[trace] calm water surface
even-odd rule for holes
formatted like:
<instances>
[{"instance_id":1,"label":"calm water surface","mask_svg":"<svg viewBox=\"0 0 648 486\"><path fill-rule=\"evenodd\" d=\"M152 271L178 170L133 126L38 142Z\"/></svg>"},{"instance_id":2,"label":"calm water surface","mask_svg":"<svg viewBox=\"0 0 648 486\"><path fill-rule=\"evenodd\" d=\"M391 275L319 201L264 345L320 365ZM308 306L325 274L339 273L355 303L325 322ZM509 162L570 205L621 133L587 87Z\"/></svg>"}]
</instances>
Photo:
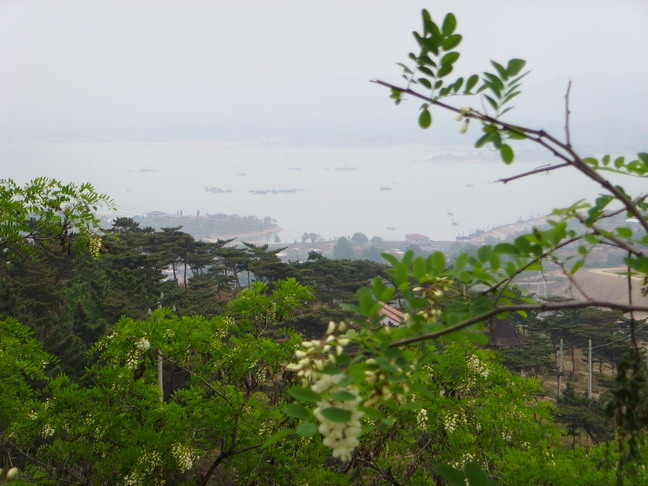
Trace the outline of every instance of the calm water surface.
<instances>
[{"instance_id":1,"label":"calm water surface","mask_svg":"<svg viewBox=\"0 0 648 486\"><path fill-rule=\"evenodd\" d=\"M418 145L339 147L272 145L268 144L75 142L19 143L0 143L0 164L3 178L12 178L22 183L36 176L50 176L64 181L91 182L98 191L110 194L114 199L121 215L143 214L152 210L186 214L225 213L275 218L283 230L279 235L284 243L299 240L304 232L313 232L324 237L349 236L358 231L387 239L401 240L407 233L419 233L436 240L453 239L458 235L545 214L556 206L566 206L580 199L596 195L600 189L569 169L504 184L494 182L500 178L526 171L550 161L517 162L505 167L493 153L455 148L442 148ZM627 190L642 188L641 180L625 182ZM205 191L206 186L229 192L217 193ZM285 192L254 194L272 190Z\"/></svg>"}]
</instances>

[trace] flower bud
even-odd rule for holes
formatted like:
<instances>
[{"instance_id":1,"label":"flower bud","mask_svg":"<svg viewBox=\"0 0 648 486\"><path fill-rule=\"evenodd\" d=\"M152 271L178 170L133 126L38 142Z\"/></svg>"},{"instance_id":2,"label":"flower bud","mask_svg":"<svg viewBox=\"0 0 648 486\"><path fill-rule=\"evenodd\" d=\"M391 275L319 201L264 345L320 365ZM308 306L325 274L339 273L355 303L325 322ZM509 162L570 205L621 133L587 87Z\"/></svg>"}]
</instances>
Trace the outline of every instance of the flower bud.
<instances>
[{"instance_id":1,"label":"flower bud","mask_svg":"<svg viewBox=\"0 0 648 486\"><path fill-rule=\"evenodd\" d=\"M17 467L13 467L7 471L6 477L7 481L10 481L18 477L19 470Z\"/></svg>"},{"instance_id":2,"label":"flower bud","mask_svg":"<svg viewBox=\"0 0 648 486\"><path fill-rule=\"evenodd\" d=\"M330 321L328 325L328 327L326 333L328 335L332 334L335 330L335 328L336 326L334 321Z\"/></svg>"}]
</instances>

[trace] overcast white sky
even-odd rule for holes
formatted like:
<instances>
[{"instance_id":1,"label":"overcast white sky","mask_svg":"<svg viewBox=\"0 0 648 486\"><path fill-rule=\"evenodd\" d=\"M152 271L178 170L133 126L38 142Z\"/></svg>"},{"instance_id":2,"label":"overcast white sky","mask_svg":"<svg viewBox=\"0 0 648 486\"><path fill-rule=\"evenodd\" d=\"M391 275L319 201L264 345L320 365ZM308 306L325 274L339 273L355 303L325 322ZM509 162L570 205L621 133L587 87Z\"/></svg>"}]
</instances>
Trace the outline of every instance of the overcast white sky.
<instances>
[{"instance_id":1,"label":"overcast white sky","mask_svg":"<svg viewBox=\"0 0 648 486\"><path fill-rule=\"evenodd\" d=\"M420 28L420 9L426 6L439 21L446 12L453 11L459 19L459 32L465 36L458 70L462 73L487 69L489 59L525 58L533 70L531 84L559 78L562 87L570 77L589 72L594 87L599 78L615 76L645 87L648 75L648 0L515 0L428 0L143 0L0 0L0 124L5 127L63 127L80 123L154 123L162 121L208 122L232 119L274 120L376 118L396 116L384 90L366 82L374 77L398 82L400 72L394 63L405 60L408 52L416 47L410 31ZM596 104L598 100L589 97L586 104Z\"/></svg>"}]
</instances>

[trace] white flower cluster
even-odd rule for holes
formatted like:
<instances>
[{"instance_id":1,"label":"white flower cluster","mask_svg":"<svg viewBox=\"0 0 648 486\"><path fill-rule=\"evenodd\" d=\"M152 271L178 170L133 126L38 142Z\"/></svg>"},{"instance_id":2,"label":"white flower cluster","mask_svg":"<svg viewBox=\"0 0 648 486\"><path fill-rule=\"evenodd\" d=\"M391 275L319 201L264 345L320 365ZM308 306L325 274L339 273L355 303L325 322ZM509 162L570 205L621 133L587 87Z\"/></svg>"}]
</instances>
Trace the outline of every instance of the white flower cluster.
<instances>
[{"instance_id":1,"label":"white flower cluster","mask_svg":"<svg viewBox=\"0 0 648 486\"><path fill-rule=\"evenodd\" d=\"M323 437L323 444L332 449L332 456L348 462L353 451L359 444L358 438L361 430L360 418L364 415L358 408L362 400L358 390L349 384L341 385L344 375L325 373L323 371L327 364L335 365L337 356L342 354L345 346L351 341L346 337L335 335L336 331L341 333L346 331L346 324L342 322L338 324L330 322L327 329L325 340L303 341L304 350L294 352L299 361L286 367L297 372L303 386L309 386L316 393L328 396L318 402L314 414L320 423L319 430ZM322 412L328 408L334 408L350 412L350 419L346 422L338 422L328 419ZM355 397L349 400L338 400L330 398L339 392L345 392Z\"/></svg>"},{"instance_id":2,"label":"white flower cluster","mask_svg":"<svg viewBox=\"0 0 648 486\"><path fill-rule=\"evenodd\" d=\"M418 411L416 419L417 425L419 428L423 429L427 428L428 420L428 413L426 409L423 408Z\"/></svg>"},{"instance_id":3,"label":"white flower cluster","mask_svg":"<svg viewBox=\"0 0 648 486\"><path fill-rule=\"evenodd\" d=\"M443 425L446 432L451 433L457 430L458 426L466 424L466 420L462 412L460 410L459 412L448 414L445 417Z\"/></svg>"},{"instance_id":4,"label":"white flower cluster","mask_svg":"<svg viewBox=\"0 0 648 486\"><path fill-rule=\"evenodd\" d=\"M42 429L40 435L45 438L53 436L55 432L55 429L49 424L45 424Z\"/></svg>"},{"instance_id":5,"label":"white flower cluster","mask_svg":"<svg viewBox=\"0 0 648 486\"><path fill-rule=\"evenodd\" d=\"M395 360L389 360L389 366L395 370L388 374L382 369L376 359L370 358L365 362L371 369L364 372L366 378L366 382L373 387L373 391L367 400L365 401L364 406L372 406L382 401L388 400L393 398L401 403L405 401L405 395L409 390L407 383L400 384L400 391L394 391L390 383L390 376L403 375L407 377L411 376L415 362L409 363L409 369L403 369L397 364Z\"/></svg>"},{"instance_id":6,"label":"white flower cluster","mask_svg":"<svg viewBox=\"0 0 648 486\"><path fill-rule=\"evenodd\" d=\"M295 356L300 360L296 363L292 363L287 365L288 370L296 371L301 380L303 386L308 386L312 383L316 383L321 379L328 380L330 375L325 375L322 371L327 364L335 364L335 356L343 353L344 347L349 344L350 340L345 337L335 336L334 331L343 332L347 329L344 322L337 324L331 320L328 326L325 340L302 341L302 345L305 349L296 351Z\"/></svg>"},{"instance_id":7,"label":"white flower cluster","mask_svg":"<svg viewBox=\"0 0 648 486\"><path fill-rule=\"evenodd\" d=\"M431 277L425 286L416 287L412 290L420 294L421 297L426 300L426 305L421 309L417 311L417 314L429 320L435 320L441 313L440 301L443 296L450 287L450 282L447 277Z\"/></svg>"},{"instance_id":8,"label":"white flower cluster","mask_svg":"<svg viewBox=\"0 0 648 486\"><path fill-rule=\"evenodd\" d=\"M139 362L140 357L138 352L133 351L128 354L126 361L126 367L132 370L136 368Z\"/></svg>"},{"instance_id":9,"label":"white flower cluster","mask_svg":"<svg viewBox=\"0 0 648 486\"><path fill-rule=\"evenodd\" d=\"M463 393L467 393L476 386L479 380L487 378L489 375L489 370L486 364L475 355L471 354L466 358L467 370L464 382L462 384L459 389Z\"/></svg>"},{"instance_id":10,"label":"white flower cluster","mask_svg":"<svg viewBox=\"0 0 648 486\"><path fill-rule=\"evenodd\" d=\"M146 351L150 349L150 343L147 339L143 338L141 338L135 342L135 347L141 351L145 352Z\"/></svg>"},{"instance_id":11,"label":"white flower cluster","mask_svg":"<svg viewBox=\"0 0 648 486\"><path fill-rule=\"evenodd\" d=\"M102 243L101 242L101 238L97 236L92 236L88 242L88 250L90 254L93 258L97 258L100 254L101 247Z\"/></svg>"},{"instance_id":12,"label":"white flower cluster","mask_svg":"<svg viewBox=\"0 0 648 486\"><path fill-rule=\"evenodd\" d=\"M361 431L360 419L365 414L357 409L362 399L355 387L348 386L342 389L355 395L355 399L342 401L325 399L319 402L314 414L320 422L318 430L324 438L322 444L332 449L332 456L340 459L343 461L350 461L353 450L360 444L358 438ZM351 419L347 422L342 423L329 420L323 415L322 410L330 407L345 410L351 413ZM334 384L334 389L338 391L342 390ZM331 375L341 377L343 375Z\"/></svg>"},{"instance_id":13,"label":"white flower cluster","mask_svg":"<svg viewBox=\"0 0 648 486\"><path fill-rule=\"evenodd\" d=\"M486 364L479 359L476 355L470 355L467 360L467 364L468 368L472 373L480 376L483 378L487 378L489 374L489 370Z\"/></svg>"},{"instance_id":14,"label":"white flower cluster","mask_svg":"<svg viewBox=\"0 0 648 486\"><path fill-rule=\"evenodd\" d=\"M459 131L462 134L466 133L468 129L470 119L471 118L467 116L471 114L472 109L467 107L462 107L459 109L459 113L456 118L457 121L462 121L464 122L461 127Z\"/></svg>"},{"instance_id":15,"label":"white flower cluster","mask_svg":"<svg viewBox=\"0 0 648 486\"><path fill-rule=\"evenodd\" d=\"M181 470L185 471L191 468L196 460L198 459L198 455L197 451L191 448L180 443L175 443L171 448L171 452L173 457Z\"/></svg>"}]
</instances>

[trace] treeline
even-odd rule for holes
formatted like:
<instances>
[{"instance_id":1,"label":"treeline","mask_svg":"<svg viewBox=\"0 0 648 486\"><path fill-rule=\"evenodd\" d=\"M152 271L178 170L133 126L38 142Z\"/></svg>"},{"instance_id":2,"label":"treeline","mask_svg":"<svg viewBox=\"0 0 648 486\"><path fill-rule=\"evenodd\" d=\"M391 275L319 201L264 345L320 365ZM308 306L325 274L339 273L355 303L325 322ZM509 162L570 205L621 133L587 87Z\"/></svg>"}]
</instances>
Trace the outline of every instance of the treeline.
<instances>
[{"instance_id":1,"label":"treeline","mask_svg":"<svg viewBox=\"0 0 648 486\"><path fill-rule=\"evenodd\" d=\"M280 232L275 219L268 217L262 219L252 215L247 216L224 214L220 213L201 215L198 211L195 216L178 214L174 215L166 214L152 214L144 216L136 216L131 218L144 227L151 227L157 230L167 227L183 226L184 231L198 238L202 238L271 232Z\"/></svg>"},{"instance_id":2,"label":"treeline","mask_svg":"<svg viewBox=\"0 0 648 486\"><path fill-rule=\"evenodd\" d=\"M30 250L0 264L0 315L15 318L30 325L38 339L43 341L47 351L59 357L61 369L74 376L82 375L86 361L85 353L91 344L108 333L121 316L142 320L159 305L171 308L180 316L200 314L208 318L222 314L239 291L259 280L271 284L282 279L294 278L313 289L315 301L302 307L290 324L298 327L306 336L319 335L329 319L341 319L350 315L339 307L339 303L353 301L355 291L373 278L382 274L383 265L366 261L330 260L314 253L306 262L282 263L276 255L280 250L247 243L232 247L233 240L220 240L212 243L199 241L179 227L166 227L159 231L141 225L131 218L117 218L101 240L98 259L86 252L68 253L56 245L34 245Z\"/></svg>"},{"instance_id":3,"label":"treeline","mask_svg":"<svg viewBox=\"0 0 648 486\"><path fill-rule=\"evenodd\" d=\"M629 326L620 314L589 309L509 317L504 321L529 341L525 346L492 352L464 342L433 343L393 353L393 359L380 365L399 374L403 356L419 364L407 372L413 387L406 402L399 397L400 381L391 382L384 411L362 408L369 415L361 444L346 463L332 459L309 413L292 399L290 391L299 378L284 365L300 354L301 339L338 339L326 329L329 320L352 322L358 331L377 323L363 322L338 304L365 300L360 290L375 277L389 287L395 276L371 261L331 260L313 252L306 261L282 263L277 256L281 249L225 240L201 243L177 226L156 231L127 218L118 218L92 251L67 251L75 245L29 243L11 254L5 251L0 268L0 368L4 393L0 400L0 447L5 465L19 465L23 479L40 484L269 484L306 484L440 484L437 465L474 461L486 465L500 484L565 484L611 484L618 455L607 445L614 426L605 418L606 388L612 384L607 374L599 373L596 399L587 400L573 375L565 375L565 391L555 407L542 398L550 394L540 381L524 379L511 372L548 378L556 372L556 348L563 338L566 356L575 364L586 339L609 342L625 336ZM618 364L624 347L621 341L596 351L597 368ZM398 335L401 330L377 329L374 344ZM565 434L571 439L567 447L560 442Z\"/></svg>"}]
</instances>

